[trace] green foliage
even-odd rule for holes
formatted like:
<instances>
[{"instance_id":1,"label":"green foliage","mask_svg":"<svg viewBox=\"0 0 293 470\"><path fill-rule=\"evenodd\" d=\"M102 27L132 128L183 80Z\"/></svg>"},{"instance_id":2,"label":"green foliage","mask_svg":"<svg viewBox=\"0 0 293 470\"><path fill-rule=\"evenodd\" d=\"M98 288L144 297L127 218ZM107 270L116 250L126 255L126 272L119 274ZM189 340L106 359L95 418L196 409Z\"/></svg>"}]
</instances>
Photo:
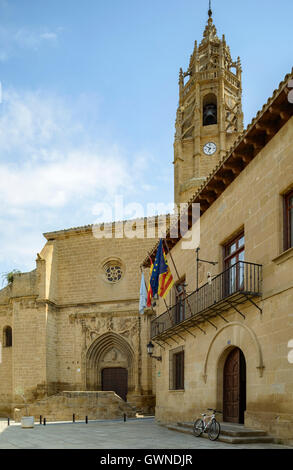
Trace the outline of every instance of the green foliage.
<instances>
[{"instance_id":1,"label":"green foliage","mask_svg":"<svg viewBox=\"0 0 293 470\"><path fill-rule=\"evenodd\" d=\"M15 274L19 274L22 272L16 269L15 269L10 272L4 273L2 275L3 283L5 282L8 284L6 285L11 285L13 283Z\"/></svg>"}]
</instances>

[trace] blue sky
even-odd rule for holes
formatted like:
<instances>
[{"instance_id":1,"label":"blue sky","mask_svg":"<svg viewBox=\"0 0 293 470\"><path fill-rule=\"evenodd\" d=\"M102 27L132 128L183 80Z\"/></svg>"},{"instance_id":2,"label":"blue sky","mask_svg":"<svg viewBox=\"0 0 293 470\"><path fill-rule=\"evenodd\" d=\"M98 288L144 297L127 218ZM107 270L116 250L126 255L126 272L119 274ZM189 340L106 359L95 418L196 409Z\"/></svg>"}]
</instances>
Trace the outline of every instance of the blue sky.
<instances>
[{"instance_id":1,"label":"blue sky","mask_svg":"<svg viewBox=\"0 0 293 470\"><path fill-rule=\"evenodd\" d=\"M146 2L139 0L0 0L0 77L3 93L0 109L0 273L16 268L26 271L34 268L36 255L44 244L43 232L89 224L95 221L96 203L112 200L115 195L123 196L126 203L169 202L173 201L173 148L174 126L178 97L178 73L180 67L187 68L195 39L200 41L207 19L208 0L150 0ZM224 32L233 58L241 57L243 69L243 106L246 126L292 67L292 34L293 0L247 0L243 3L232 0L213 0L214 21L220 37Z\"/></svg>"}]
</instances>

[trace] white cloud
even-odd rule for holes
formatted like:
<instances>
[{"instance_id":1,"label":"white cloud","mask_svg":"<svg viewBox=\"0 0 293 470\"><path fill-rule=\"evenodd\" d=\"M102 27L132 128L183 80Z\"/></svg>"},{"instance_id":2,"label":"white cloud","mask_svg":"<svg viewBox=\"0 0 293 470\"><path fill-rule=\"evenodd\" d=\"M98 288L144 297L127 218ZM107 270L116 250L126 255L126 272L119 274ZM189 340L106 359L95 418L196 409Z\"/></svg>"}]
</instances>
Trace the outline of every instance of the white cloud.
<instances>
[{"instance_id":1,"label":"white cloud","mask_svg":"<svg viewBox=\"0 0 293 470\"><path fill-rule=\"evenodd\" d=\"M51 31L46 28L39 30L34 30L23 28L16 29L4 27L0 27L0 61L6 61L12 56L16 54L18 50L24 49L33 50L38 50L42 45L49 44L53 45L57 43L60 34L63 28L59 28L55 31Z\"/></svg>"},{"instance_id":2,"label":"white cloud","mask_svg":"<svg viewBox=\"0 0 293 470\"><path fill-rule=\"evenodd\" d=\"M80 198L89 196L98 191L111 195L130 183L125 163L114 158L100 153L88 153L80 149L76 151L69 151L65 156L61 155L58 161L50 162L34 162L34 164L27 162L23 165L16 164L10 165L0 164L0 203L15 207L41 206L46 207L62 207L71 202L73 198Z\"/></svg>"},{"instance_id":3,"label":"white cloud","mask_svg":"<svg viewBox=\"0 0 293 470\"><path fill-rule=\"evenodd\" d=\"M81 216L84 224L95 222L92 209L97 202L112 201L117 194L128 196L143 186L143 177L152 158L148 153L140 152L129 157L118 144L103 142L96 128L95 134L89 133L86 122L79 122L76 118L80 114L76 101L70 106L57 97L40 91L34 92L18 92L14 90L5 90L3 97L3 102L0 107L0 272L13 268L32 269L36 253L43 243L42 232L64 228L80 224L75 215Z\"/></svg>"},{"instance_id":4,"label":"white cloud","mask_svg":"<svg viewBox=\"0 0 293 470\"><path fill-rule=\"evenodd\" d=\"M73 146L72 141L79 132L81 138L86 131L81 123L76 123L70 109L66 107L65 103L53 96L45 95L41 92L20 94L9 90L4 96L3 111L0 117L0 202L7 207L45 206L44 207L64 206L75 198L87 197L95 193L102 193L106 196L111 195L124 187L131 189L131 181L126 158L117 145L108 145L106 149L93 140L77 147ZM134 173L145 168L144 156L140 155L136 160L137 162L133 167Z\"/></svg>"},{"instance_id":5,"label":"white cloud","mask_svg":"<svg viewBox=\"0 0 293 470\"><path fill-rule=\"evenodd\" d=\"M40 38L45 40L52 41L56 41L58 37L57 33L53 32L45 32L47 33L42 33L40 36Z\"/></svg>"}]
</instances>

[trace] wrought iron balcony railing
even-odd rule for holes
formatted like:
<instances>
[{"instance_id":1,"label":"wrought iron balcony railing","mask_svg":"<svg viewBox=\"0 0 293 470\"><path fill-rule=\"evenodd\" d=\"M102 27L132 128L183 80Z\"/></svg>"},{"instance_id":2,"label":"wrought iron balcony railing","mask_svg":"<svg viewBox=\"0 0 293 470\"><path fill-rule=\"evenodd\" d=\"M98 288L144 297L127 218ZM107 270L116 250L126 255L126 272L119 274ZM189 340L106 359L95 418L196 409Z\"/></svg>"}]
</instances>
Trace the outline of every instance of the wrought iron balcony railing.
<instances>
[{"instance_id":1,"label":"wrought iron balcony railing","mask_svg":"<svg viewBox=\"0 0 293 470\"><path fill-rule=\"evenodd\" d=\"M216 327L211 321L211 317L220 316L224 321L228 322L222 314L232 307L240 315L245 318L245 316L239 309L239 305L248 301L261 311L260 307L253 301L253 297L257 297L261 296L262 273L262 265L239 261L215 277L197 290L187 296L151 322L151 339L158 338L163 340L184 330L190 330L190 326L195 326L203 331L198 325L206 321Z\"/></svg>"}]
</instances>

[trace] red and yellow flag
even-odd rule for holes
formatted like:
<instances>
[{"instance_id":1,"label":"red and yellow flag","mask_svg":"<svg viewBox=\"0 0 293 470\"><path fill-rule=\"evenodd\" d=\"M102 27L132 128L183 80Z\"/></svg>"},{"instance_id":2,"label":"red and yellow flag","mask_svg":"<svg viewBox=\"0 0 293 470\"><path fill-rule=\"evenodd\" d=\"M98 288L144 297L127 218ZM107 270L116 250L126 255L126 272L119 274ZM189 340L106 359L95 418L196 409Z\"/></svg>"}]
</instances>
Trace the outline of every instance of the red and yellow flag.
<instances>
[{"instance_id":1,"label":"red and yellow flag","mask_svg":"<svg viewBox=\"0 0 293 470\"><path fill-rule=\"evenodd\" d=\"M151 264L150 273L150 280L148 289L147 306L151 306L151 298L158 296L165 298L170 289L174 285L174 281L168 264L166 255L163 248L163 244L162 239L160 239L154 263L150 260Z\"/></svg>"},{"instance_id":2,"label":"red and yellow flag","mask_svg":"<svg viewBox=\"0 0 293 470\"><path fill-rule=\"evenodd\" d=\"M163 249L163 254L166 267L167 267L167 271L162 273L159 278L159 287L158 292L159 296L165 298L169 291L172 287L174 284L173 276L172 275L170 269L168 265L167 258L165 253Z\"/></svg>"}]
</instances>

